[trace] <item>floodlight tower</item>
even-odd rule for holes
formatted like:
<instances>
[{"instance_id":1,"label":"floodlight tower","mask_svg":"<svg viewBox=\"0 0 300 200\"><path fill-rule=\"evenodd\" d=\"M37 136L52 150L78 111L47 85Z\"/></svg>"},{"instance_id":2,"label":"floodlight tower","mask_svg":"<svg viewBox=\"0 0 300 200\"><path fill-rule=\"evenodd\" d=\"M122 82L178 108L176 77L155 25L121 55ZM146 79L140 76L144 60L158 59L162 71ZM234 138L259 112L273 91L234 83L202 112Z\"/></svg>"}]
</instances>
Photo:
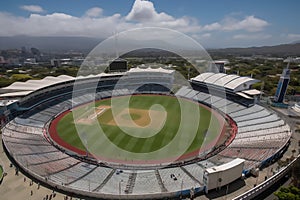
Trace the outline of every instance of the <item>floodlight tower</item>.
<instances>
[{"instance_id":1,"label":"floodlight tower","mask_svg":"<svg viewBox=\"0 0 300 200\"><path fill-rule=\"evenodd\" d=\"M277 88L274 99L275 102L282 103L284 99L288 86L290 79L290 71L289 67L291 60L291 58L288 58L287 61L287 66L283 71L280 77L280 79L278 83Z\"/></svg>"}]
</instances>

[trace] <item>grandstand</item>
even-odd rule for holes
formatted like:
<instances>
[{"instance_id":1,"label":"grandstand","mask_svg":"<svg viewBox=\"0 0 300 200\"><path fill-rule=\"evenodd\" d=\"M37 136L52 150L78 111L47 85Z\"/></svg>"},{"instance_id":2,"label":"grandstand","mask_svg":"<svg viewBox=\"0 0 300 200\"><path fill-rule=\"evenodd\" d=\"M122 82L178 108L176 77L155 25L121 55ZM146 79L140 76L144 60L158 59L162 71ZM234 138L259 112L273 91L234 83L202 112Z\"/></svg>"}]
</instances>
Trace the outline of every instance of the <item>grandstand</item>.
<instances>
[{"instance_id":1,"label":"grandstand","mask_svg":"<svg viewBox=\"0 0 300 200\"><path fill-rule=\"evenodd\" d=\"M257 91L251 90L250 85L258 81L251 78L219 73L204 73L190 80L191 87L183 86L173 94L172 88L174 71L162 69L142 69L136 68L124 73L112 74L102 74L76 78L68 76L48 77L40 81L29 81L22 83L18 82L0 90L6 94L1 96L9 99L16 98L16 102L9 112L4 114L8 122L2 129L4 146L8 156L16 162L20 168L38 180L55 188L80 195L106 199L157 199L187 196L193 187L196 194L204 192L206 188L203 178L206 170L215 167L223 168L228 163L233 162L237 158L243 161L243 172L236 174L241 177L242 173L246 176L250 174L252 169L263 168L282 155L288 146L291 135L290 127L276 114L257 104ZM85 159L84 155L80 155L62 148L52 141L48 134L48 128L51 121L61 113L72 108L94 100L105 99L114 96L121 96L140 93L147 94L157 94L175 96L183 98L206 105L227 117L232 125L233 131L229 138L225 139L224 146L216 151L208 148L207 154L193 161L161 168L141 169L126 168L126 166L111 167L101 163L95 163ZM79 82L76 93L73 93L75 80ZM225 91L226 97L219 95L221 90ZM252 96L246 91L252 91Z\"/></svg>"},{"instance_id":2,"label":"grandstand","mask_svg":"<svg viewBox=\"0 0 300 200\"><path fill-rule=\"evenodd\" d=\"M200 91L207 93L213 94L217 96L222 94L221 98L224 98L224 93L226 94L226 98L244 105L247 106L251 106L259 101L259 97L260 91L253 89L251 89L251 85L259 81L249 77L242 77L235 75L229 75L222 73L217 73L207 72L199 75L191 79L191 83L193 88Z\"/></svg>"}]
</instances>

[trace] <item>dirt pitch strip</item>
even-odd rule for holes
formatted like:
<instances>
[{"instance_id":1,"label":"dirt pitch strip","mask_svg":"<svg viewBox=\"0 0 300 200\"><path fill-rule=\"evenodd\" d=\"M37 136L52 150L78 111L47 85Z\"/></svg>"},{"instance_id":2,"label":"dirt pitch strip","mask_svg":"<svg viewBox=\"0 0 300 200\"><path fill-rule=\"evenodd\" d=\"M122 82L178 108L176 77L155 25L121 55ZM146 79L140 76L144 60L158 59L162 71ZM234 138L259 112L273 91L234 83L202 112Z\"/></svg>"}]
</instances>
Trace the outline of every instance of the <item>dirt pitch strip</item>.
<instances>
[{"instance_id":1,"label":"dirt pitch strip","mask_svg":"<svg viewBox=\"0 0 300 200\"><path fill-rule=\"evenodd\" d=\"M108 106L102 105L95 108L95 107L89 109L79 117L80 118L76 120L76 123L86 125L90 125L97 121L98 117L100 116L106 111L112 107Z\"/></svg>"},{"instance_id":2,"label":"dirt pitch strip","mask_svg":"<svg viewBox=\"0 0 300 200\"><path fill-rule=\"evenodd\" d=\"M117 126L127 127L136 128L150 128L156 130L160 130L164 123L167 115L168 114L164 111L150 110L131 108L124 108L123 110L107 123L108 125ZM133 115L137 116L134 120L130 117Z\"/></svg>"}]
</instances>

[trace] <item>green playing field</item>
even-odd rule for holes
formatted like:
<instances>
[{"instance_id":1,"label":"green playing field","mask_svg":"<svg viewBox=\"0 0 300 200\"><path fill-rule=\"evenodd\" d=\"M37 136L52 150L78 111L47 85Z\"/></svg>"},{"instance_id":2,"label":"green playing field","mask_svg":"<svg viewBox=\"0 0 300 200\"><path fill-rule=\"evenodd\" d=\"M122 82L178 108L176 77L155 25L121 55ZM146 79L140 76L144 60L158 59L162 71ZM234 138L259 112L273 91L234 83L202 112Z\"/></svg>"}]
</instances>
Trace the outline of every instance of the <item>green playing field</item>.
<instances>
[{"instance_id":1,"label":"green playing field","mask_svg":"<svg viewBox=\"0 0 300 200\"><path fill-rule=\"evenodd\" d=\"M95 102L86 104L75 109L62 117L58 123L56 129L59 137L72 146L85 151L86 149L92 154L101 158L109 158L121 160L159 160L178 156L196 151L215 140L221 133L223 129L223 119L218 113L212 113L211 109L202 105L189 100L161 95L135 95L131 96L125 96L102 100Z\"/></svg>"}]
</instances>

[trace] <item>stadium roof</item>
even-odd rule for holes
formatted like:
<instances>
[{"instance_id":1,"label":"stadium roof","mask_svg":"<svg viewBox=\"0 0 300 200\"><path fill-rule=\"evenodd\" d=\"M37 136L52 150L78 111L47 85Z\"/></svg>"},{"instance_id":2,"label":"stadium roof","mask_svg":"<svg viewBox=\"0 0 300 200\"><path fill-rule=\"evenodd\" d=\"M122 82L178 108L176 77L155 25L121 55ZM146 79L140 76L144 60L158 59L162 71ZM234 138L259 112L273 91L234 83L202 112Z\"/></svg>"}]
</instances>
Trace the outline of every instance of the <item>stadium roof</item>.
<instances>
[{"instance_id":1,"label":"stadium roof","mask_svg":"<svg viewBox=\"0 0 300 200\"><path fill-rule=\"evenodd\" d=\"M237 75L229 75L222 73L217 73L207 72L201 74L196 77L191 79L192 81L201 82L206 83L204 84L209 84L226 88L227 89L233 90L235 92L249 89L251 85L257 82L259 82L258 80L248 77L241 77Z\"/></svg>"},{"instance_id":2,"label":"stadium roof","mask_svg":"<svg viewBox=\"0 0 300 200\"><path fill-rule=\"evenodd\" d=\"M237 92L236 94L238 94L238 95L243 97L247 99L253 99L253 98L241 92Z\"/></svg>"},{"instance_id":3,"label":"stadium roof","mask_svg":"<svg viewBox=\"0 0 300 200\"><path fill-rule=\"evenodd\" d=\"M216 81L225 76L227 75L223 73L218 73L216 74L215 74L209 77L204 81L207 83L214 84Z\"/></svg>"},{"instance_id":4,"label":"stadium roof","mask_svg":"<svg viewBox=\"0 0 300 200\"><path fill-rule=\"evenodd\" d=\"M254 79L247 77L240 77L236 79L235 79L224 85L224 87L234 90L238 87L243 84L252 83L252 84L256 82L259 82Z\"/></svg>"},{"instance_id":5,"label":"stadium roof","mask_svg":"<svg viewBox=\"0 0 300 200\"><path fill-rule=\"evenodd\" d=\"M40 80L29 80L25 82L16 82L6 87L0 89L10 91L34 91L57 83L64 82L70 80L74 80L75 78L70 76L64 75L57 76L59 77L48 76Z\"/></svg>"},{"instance_id":6,"label":"stadium roof","mask_svg":"<svg viewBox=\"0 0 300 200\"><path fill-rule=\"evenodd\" d=\"M224 87L224 85L233 80L237 78L239 78L239 76L235 75L226 75L228 76L224 76L216 81L214 84L220 86Z\"/></svg>"},{"instance_id":7,"label":"stadium roof","mask_svg":"<svg viewBox=\"0 0 300 200\"><path fill-rule=\"evenodd\" d=\"M252 95L251 96L255 95L259 95L262 93L258 90L254 89L249 89L251 90L247 90L241 91L244 93L248 95Z\"/></svg>"},{"instance_id":8,"label":"stadium roof","mask_svg":"<svg viewBox=\"0 0 300 200\"><path fill-rule=\"evenodd\" d=\"M0 100L0 107L9 106L7 105L14 104L12 103L19 101L17 100Z\"/></svg>"},{"instance_id":9,"label":"stadium roof","mask_svg":"<svg viewBox=\"0 0 300 200\"><path fill-rule=\"evenodd\" d=\"M146 73L144 72L159 73L166 73L170 74L174 72L174 70L170 70L159 67L160 68L150 68L152 67L145 68L135 67L137 68L132 68L127 72L130 73L138 73L142 72Z\"/></svg>"},{"instance_id":10,"label":"stadium roof","mask_svg":"<svg viewBox=\"0 0 300 200\"><path fill-rule=\"evenodd\" d=\"M203 82L209 77L215 74L216 73L209 72L205 72L207 73L203 73L191 79L192 80L198 81L199 82Z\"/></svg>"},{"instance_id":11,"label":"stadium roof","mask_svg":"<svg viewBox=\"0 0 300 200\"><path fill-rule=\"evenodd\" d=\"M45 87L59 83L79 79L89 78L100 77L116 75L117 74L110 74L102 73L100 74L94 75L82 76L74 77L66 75L62 75L55 77L52 76L48 76L40 80L30 80L23 82L15 82L12 84L6 87L1 88L2 93L5 92L5 94L1 94L0 97L6 97L17 96L26 95L32 92Z\"/></svg>"},{"instance_id":12,"label":"stadium roof","mask_svg":"<svg viewBox=\"0 0 300 200\"><path fill-rule=\"evenodd\" d=\"M143 69L136 67L138 68L132 68L128 71L124 73L102 73L94 75L93 74L86 76L82 76L74 77L66 75L61 75L56 77L50 76L48 76L40 80L28 80L24 82L15 82L10 85L6 87L0 88L0 97L6 98L9 97L18 97L27 95L33 92L42 88L48 87L48 86L69 81L88 78L97 78L109 76L122 75L129 73L149 72L153 72L166 73L170 74L174 72L174 70L169 70L161 68L150 68L150 67Z\"/></svg>"},{"instance_id":13,"label":"stadium roof","mask_svg":"<svg viewBox=\"0 0 300 200\"><path fill-rule=\"evenodd\" d=\"M83 75L78 76L75 78L74 79L74 80L77 79L94 78L95 78L99 77L97 78L109 76L120 75L124 75L124 73L122 72L118 72L116 73L105 73L95 74L97 75L92 74L85 76L81 76Z\"/></svg>"},{"instance_id":14,"label":"stadium roof","mask_svg":"<svg viewBox=\"0 0 300 200\"><path fill-rule=\"evenodd\" d=\"M0 98L3 97L16 97L23 96L27 95L33 91L20 91L18 92L14 92L8 93L0 94Z\"/></svg>"},{"instance_id":15,"label":"stadium roof","mask_svg":"<svg viewBox=\"0 0 300 200\"><path fill-rule=\"evenodd\" d=\"M245 160L243 159L237 158L229 162L222 165L213 167L206 169L206 172L211 173L219 172L224 171L225 171L234 167L235 166L237 166L245 162Z\"/></svg>"}]
</instances>

